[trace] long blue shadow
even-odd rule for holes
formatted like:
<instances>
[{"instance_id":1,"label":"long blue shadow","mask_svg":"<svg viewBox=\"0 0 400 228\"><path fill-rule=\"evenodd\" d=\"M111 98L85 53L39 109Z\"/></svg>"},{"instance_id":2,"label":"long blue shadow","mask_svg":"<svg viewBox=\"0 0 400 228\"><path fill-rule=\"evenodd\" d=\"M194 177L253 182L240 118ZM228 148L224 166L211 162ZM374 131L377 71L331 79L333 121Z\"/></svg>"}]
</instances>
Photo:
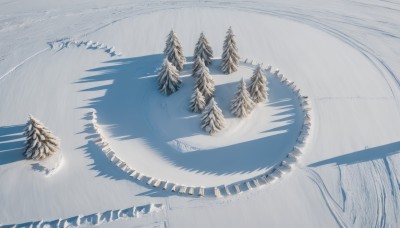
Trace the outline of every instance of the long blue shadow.
<instances>
[{"instance_id":1,"label":"long blue shadow","mask_svg":"<svg viewBox=\"0 0 400 228\"><path fill-rule=\"evenodd\" d=\"M316 167L324 165L332 164L339 165L350 165L370 161L380 159L384 159L389 156L400 153L400 142L396 142L384 145L357 151L347 154L320 161L309 165L311 167Z\"/></svg>"}]
</instances>

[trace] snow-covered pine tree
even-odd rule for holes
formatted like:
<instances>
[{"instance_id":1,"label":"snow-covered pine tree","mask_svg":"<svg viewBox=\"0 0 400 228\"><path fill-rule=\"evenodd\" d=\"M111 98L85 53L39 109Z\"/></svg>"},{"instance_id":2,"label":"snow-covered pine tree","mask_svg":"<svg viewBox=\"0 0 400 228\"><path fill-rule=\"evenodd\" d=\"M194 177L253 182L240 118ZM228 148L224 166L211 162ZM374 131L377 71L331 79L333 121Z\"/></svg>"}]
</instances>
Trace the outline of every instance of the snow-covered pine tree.
<instances>
[{"instance_id":1,"label":"snow-covered pine tree","mask_svg":"<svg viewBox=\"0 0 400 228\"><path fill-rule=\"evenodd\" d=\"M224 128L225 124L225 120L222 111L217 105L213 97L208 104L205 111L203 112L201 121L201 125L202 129L212 135L213 134L218 132Z\"/></svg>"},{"instance_id":2,"label":"snow-covered pine tree","mask_svg":"<svg viewBox=\"0 0 400 228\"><path fill-rule=\"evenodd\" d=\"M179 77L179 72L173 64L166 59L164 59L164 63L163 64L160 72L158 76L159 90L162 93L168 96L169 95L175 92L180 88L181 82L180 78Z\"/></svg>"},{"instance_id":3,"label":"snow-covered pine tree","mask_svg":"<svg viewBox=\"0 0 400 228\"><path fill-rule=\"evenodd\" d=\"M27 137L26 142L24 154L27 159L40 160L46 158L54 153L59 150L59 142L57 138L38 120L31 115L30 116L26 126L24 135Z\"/></svg>"},{"instance_id":4,"label":"snow-covered pine tree","mask_svg":"<svg viewBox=\"0 0 400 228\"><path fill-rule=\"evenodd\" d=\"M193 112L200 113L204 110L206 103L205 104L205 99L203 95L198 89L199 88L195 88L195 90L191 98L190 105L190 110Z\"/></svg>"},{"instance_id":5,"label":"snow-covered pine tree","mask_svg":"<svg viewBox=\"0 0 400 228\"><path fill-rule=\"evenodd\" d=\"M243 78L242 79L238 87L238 89L233 100L232 99L231 110L232 114L236 116L237 117L242 118L248 116L251 112L254 107L255 103L252 100L248 91L247 90L245 82Z\"/></svg>"},{"instance_id":6,"label":"snow-covered pine tree","mask_svg":"<svg viewBox=\"0 0 400 228\"><path fill-rule=\"evenodd\" d=\"M164 48L164 54L171 63L180 71L183 69L183 65L186 61L186 60L184 56L182 47L178 38L176 34L172 29L167 38L165 50Z\"/></svg>"},{"instance_id":7,"label":"snow-covered pine tree","mask_svg":"<svg viewBox=\"0 0 400 228\"><path fill-rule=\"evenodd\" d=\"M205 61L200 57L195 57L194 60L192 67L192 76L195 77L201 66L201 61Z\"/></svg>"},{"instance_id":8,"label":"snow-covered pine tree","mask_svg":"<svg viewBox=\"0 0 400 228\"><path fill-rule=\"evenodd\" d=\"M254 71L251 80L250 84L248 88L250 95L252 99L255 103L260 103L266 100L266 98L268 90L266 86L267 86L267 82L261 65L259 64Z\"/></svg>"},{"instance_id":9,"label":"snow-covered pine tree","mask_svg":"<svg viewBox=\"0 0 400 228\"><path fill-rule=\"evenodd\" d=\"M197 41L194 53L194 59L198 58L202 58L204 61L206 66L210 65L212 60L211 59L213 56L213 52L211 46L210 46L208 41L203 32L200 35L198 42Z\"/></svg>"},{"instance_id":10,"label":"snow-covered pine tree","mask_svg":"<svg viewBox=\"0 0 400 228\"><path fill-rule=\"evenodd\" d=\"M213 97L215 89L215 84L214 80L209 73L209 70L205 64L203 60L200 60L200 67L198 71L196 73L196 77L195 88L199 89L199 90L203 95L207 103L209 101L211 97Z\"/></svg>"},{"instance_id":11,"label":"snow-covered pine tree","mask_svg":"<svg viewBox=\"0 0 400 228\"><path fill-rule=\"evenodd\" d=\"M222 60L221 68L224 73L229 74L233 72L238 71L237 70L239 63L239 58L237 46L236 47L235 35L234 35L231 27L228 28L227 35L226 35L223 47Z\"/></svg>"}]
</instances>

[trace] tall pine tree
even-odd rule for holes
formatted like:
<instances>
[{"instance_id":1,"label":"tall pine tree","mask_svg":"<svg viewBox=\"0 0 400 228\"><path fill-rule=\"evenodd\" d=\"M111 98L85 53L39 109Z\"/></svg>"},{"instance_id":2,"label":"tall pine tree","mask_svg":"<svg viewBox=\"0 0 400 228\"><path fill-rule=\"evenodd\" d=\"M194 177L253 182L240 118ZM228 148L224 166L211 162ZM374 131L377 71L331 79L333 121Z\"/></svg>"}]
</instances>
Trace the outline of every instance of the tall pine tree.
<instances>
[{"instance_id":1,"label":"tall pine tree","mask_svg":"<svg viewBox=\"0 0 400 228\"><path fill-rule=\"evenodd\" d=\"M26 126L24 135L27 137L26 140L24 155L25 155L27 159L40 160L45 158L53 154L59 150L59 142L57 138L38 120L31 115L30 116Z\"/></svg>"},{"instance_id":2,"label":"tall pine tree","mask_svg":"<svg viewBox=\"0 0 400 228\"><path fill-rule=\"evenodd\" d=\"M251 98L249 93L247 90L246 85L244 79L242 79L238 87L238 89L233 100L232 101L231 108L230 108L233 115L237 117L242 118L248 116L251 112L255 105Z\"/></svg>"},{"instance_id":3,"label":"tall pine tree","mask_svg":"<svg viewBox=\"0 0 400 228\"><path fill-rule=\"evenodd\" d=\"M190 109L192 112L201 113L204 109L206 104L205 99L203 95L198 89L199 88L195 88L195 90L192 95L190 103Z\"/></svg>"},{"instance_id":4,"label":"tall pine tree","mask_svg":"<svg viewBox=\"0 0 400 228\"><path fill-rule=\"evenodd\" d=\"M237 46L236 47L235 35L234 35L231 27L228 28L227 35L226 35L223 47L222 61L221 68L224 73L229 74L234 72L237 71L239 63L239 58Z\"/></svg>"},{"instance_id":5,"label":"tall pine tree","mask_svg":"<svg viewBox=\"0 0 400 228\"><path fill-rule=\"evenodd\" d=\"M160 72L158 76L159 91L167 96L175 92L180 88L181 82L180 78L179 77L179 72L173 64L166 59L165 59Z\"/></svg>"},{"instance_id":6,"label":"tall pine tree","mask_svg":"<svg viewBox=\"0 0 400 228\"><path fill-rule=\"evenodd\" d=\"M175 66L177 70L181 71L186 60L184 56L182 47L178 38L176 34L172 29L167 37L166 46L164 50L164 54L171 63Z\"/></svg>"},{"instance_id":7,"label":"tall pine tree","mask_svg":"<svg viewBox=\"0 0 400 228\"><path fill-rule=\"evenodd\" d=\"M201 124L202 129L206 131L208 133L212 135L222 130L225 126L225 120L222 111L218 106L214 99L215 98L212 98L206 108L202 115Z\"/></svg>"},{"instance_id":8,"label":"tall pine tree","mask_svg":"<svg viewBox=\"0 0 400 228\"><path fill-rule=\"evenodd\" d=\"M202 32L196 45L194 53L194 59L198 58L202 58L204 61L206 66L210 65L212 60L211 59L213 56L213 52L211 46L210 46L208 41L203 32Z\"/></svg>"},{"instance_id":9,"label":"tall pine tree","mask_svg":"<svg viewBox=\"0 0 400 228\"><path fill-rule=\"evenodd\" d=\"M265 101L267 96L268 89L267 88L267 83L265 75L260 64L259 64L254 71L251 80L250 84L248 88L250 95L252 99L255 103L260 103Z\"/></svg>"},{"instance_id":10,"label":"tall pine tree","mask_svg":"<svg viewBox=\"0 0 400 228\"><path fill-rule=\"evenodd\" d=\"M213 79L209 73L209 70L205 64L203 60L200 60L200 67L198 71L196 73L196 77L195 88L196 88L202 93L208 103L211 97L213 97L215 89L215 83Z\"/></svg>"}]
</instances>

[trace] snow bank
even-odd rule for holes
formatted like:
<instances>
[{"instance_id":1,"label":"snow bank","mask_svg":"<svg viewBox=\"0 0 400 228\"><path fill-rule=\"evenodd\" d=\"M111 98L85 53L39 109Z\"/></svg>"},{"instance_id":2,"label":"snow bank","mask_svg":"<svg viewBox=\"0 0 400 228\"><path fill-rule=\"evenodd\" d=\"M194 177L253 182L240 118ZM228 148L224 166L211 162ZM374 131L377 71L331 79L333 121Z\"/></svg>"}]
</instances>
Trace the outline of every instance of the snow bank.
<instances>
[{"instance_id":1,"label":"snow bank","mask_svg":"<svg viewBox=\"0 0 400 228\"><path fill-rule=\"evenodd\" d=\"M150 204L146 205L137 207L130 207L125 209L121 209L111 210L100 213L95 213L88 215L79 215L64 219L57 219L50 221L45 221L43 220L23 223L19 224L1 225L0 226L5 227L30 227L34 228L39 227L69 227L90 226L94 226L108 223L120 220L126 220L138 218L148 214L158 213L164 209L164 206L161 204Z\"/></svg>"},{"instance_id":2,"label":"snow bank","mask_svg":"<svg viewBox=\"0 0 400 228\"><path fill-rule=\"evenodd\" d=\"M47 42L51 49L58 51L64 49L64 48L77 47L81 47L87 49L98 50L102 50L106 53L108 53L111 57L116 56L120 56L123 54L120 52L116 51L115 47L98 41L86 40L86 41L70 39L71 38L65 38L50 42Z\"/></svg>"},{"instance_id":3,"label":"snow bank","mask_svg":"<svg viewBox=\"0 0 400 228\"><path fill-rule=\"evenodd\" d=\"M119 158L117 153L113 150L102 132L101 128L97 122L96 109L91 113L92 121L92 126L97 136L93 140L102 150L111 163L115 165L132 178L145 183L155 188L159 188L184 195L191 196L196 192L199 197L205 196L218 198L224 196L228 196L241 193L243 191L251 190L273 182L279 179L292 170L302 153L310 134L311 124L311 110L309 98L301 94L295 83L286 78L283 74L280 74L278 69L274 71L273 76L278 78L282 84L288 87L292 91L293 96L297 97L302 113L304 121L292 151L288 153L288 155L272 169L263 175L228 185L208 187L183 185L183 184L173 183L167 180L162 180L156 177L146 175L135 169ZM252 60L246 59L243 64L253 67L259 65ZM269 66L263 69L266 73L270 73L271 67ZM235 190L231 193L230 188Z\"/></svg>"}]
</instances>

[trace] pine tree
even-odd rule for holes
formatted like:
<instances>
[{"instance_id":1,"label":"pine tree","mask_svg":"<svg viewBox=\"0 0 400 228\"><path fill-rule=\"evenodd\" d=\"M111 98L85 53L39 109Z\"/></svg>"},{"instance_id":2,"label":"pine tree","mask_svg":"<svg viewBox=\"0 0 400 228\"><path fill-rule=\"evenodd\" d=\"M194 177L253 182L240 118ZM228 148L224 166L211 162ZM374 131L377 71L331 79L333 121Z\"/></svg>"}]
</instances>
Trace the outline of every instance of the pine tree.
<instances>
[{"instance_id":1,"label":"pine tree","mask_svg":"<svg viewBox=\"0 0 400 228\"><path fill-rule=\"evenodd\" d=\"M59 150L59 144L58 140L41 122L36 119L31 115L30 116L26 126L24 135L27 137L26 142L24 154L27 159L40 160L46 158L54 153Z\"/></svg>"},{"instance_id":2,"label":"pine tree","mask_svg":"<svg viewBox=\"0 0 400 228\"><path fill-rule=\"evenodd\" d=\"M180 88L181 82L180 78L179 77L179 72L173 64L166 59L165 59L160 72L158 76L159 90L162 94L169 95L175 92Z\"/></svg>"},{"instance_id":3,"label":"pine tree","mask_svg":"<svg viewBox=\"0 0 400 228\"><path fill-rule=\"evenodd\" d=\"M202 129L209 133L211 135L220 131L224 128L225 124L225 120L223 114L221 110L217 105L217 104L214 99L215 98L212 98L206 108L202 115L201 124Z\"/></svg>"},{"instance_id":4,"label":"pine tree","mask_svg":"<svg viewBox=\"0 0 400 228\"><path fill-rule=\"evenodd\" d=\"M215 83L213 79L209 73L209 69L205 66L204 60L200 60L200 67L198 71L197 70L195 78L196 76L195 88L198 88L205 98L206 101L208 102L211 97L213 97L215 89Z\"/></svg>"},{"instance_id":5,"label":"pine tree","mask_svg":"<svg viewBox=\"0 0 400 228\"><path fill-rule=\"evenodd\" d=\"M201 66L201 61L205 61L200 57L196 57L198 58L194 58L194 61L192 67L192 76L195 77Z\"/></svg>"},{"instance_id":6,"label":"pine tree","mask_svg":"<svg viewBox=\"0 0 400 228\"><path fill-rule=\"evenodd\" d=\"M213 56L213 52L211 46L210 46L208 41L203 32L202 32L196 45L194 53L194 59L198 58L202 58L204 61L206 66L210 65L212 60L211 59Z\"/></svg>"},{"instance_id":7,"label":"pine tree","mask_svg":"<svg viewBox=\"0 0 400 228\"><path fill-rule=\"evenodd\" d=\"M258 65L255 70L254 69L253 75L251 78L251 82L248 88L250 95L252 99L255 103L260 103L266 100L267 93L268 91L266 86L267 84L265 76L262 69L261 65Z\"/></svg>"},{"instance_id":8,"label":"pine tree","mask_svg":"<svg viewBox=\"0 0 400 228\"><path fill-rule=\"evenodd\" d=\"M205 99L201 92L197 89L199 88L195 88L195 90L191 98L190 105L190 110L193 112L200 113L204 110L206 103L205 104Z\"/></svg>"},{"instance_id":9,"label":"pine tree","mask_svg":"<svg viewBox=\"0 0 400 228\"><path fill-rule=\"evenodd\" d=\"M178 38L176 34L172 29L167 38L165 50L164 48L164 54L171 63L180 71L183 69L183 65L186 61L186 60L184 56L182 47Z\"/></svg>"},{"instance_id":10,"label":"pine tree","mask_svg":"<svg viewBox=\"0 0 400 228\"><path fill-rule=\"evenodd\" d=\"M248 116L251 112L255 105L251 98L249 93L247 90L246 85L244 79L242 79L239 86L234 98L232 101L231 108L230 108L233 115L237 117L242 118Z\"/></svg>"},{"instance_id":11,"label":"pine tree","mask_svg":"<svg viewBox=\"0 0 400 228\"><path fill-rule=\"evenodd\" d=\"M221 67L223 72L227 74L237 71L237 70L239 63L239 59L238 50L236 45L235 36L230 26L229 28L226 35L223 48L222 61Z\"/></svg>"}]
</instances>

